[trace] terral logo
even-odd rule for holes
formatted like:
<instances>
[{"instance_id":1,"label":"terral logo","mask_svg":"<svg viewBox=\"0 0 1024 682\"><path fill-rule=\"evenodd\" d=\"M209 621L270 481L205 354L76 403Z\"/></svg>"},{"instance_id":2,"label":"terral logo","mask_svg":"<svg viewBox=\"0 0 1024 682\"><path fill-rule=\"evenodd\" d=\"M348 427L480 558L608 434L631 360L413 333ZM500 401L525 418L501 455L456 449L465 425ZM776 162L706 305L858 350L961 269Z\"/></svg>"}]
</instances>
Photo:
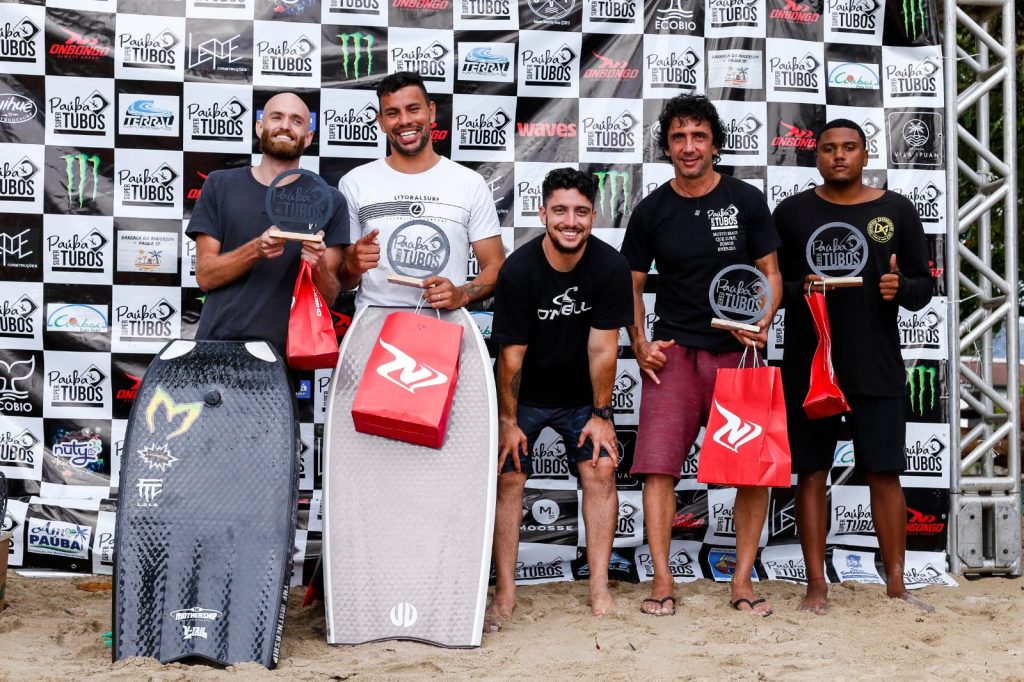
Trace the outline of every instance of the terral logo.
<instances>
[{"instance_id":1,"label":"terral logo","mask_svg":"<svg viewBox=\"0 0 1024 682\"><path fill-rule=\"evenodd\" d=\"M105 134L107 127L106 111L110 103L99 91L94 91L86 97L76 97L69 99L65 99L60 96L51 97L48 102L49 106L49 114L53 120L54 132L58 134L90 135L101 136Z\"/></svg>"},{"instance_id":2,"label":"terral logo","mask_svg":"<svg viewBox=\"0 0 1024 682\"><path fill-rule=\"evenodd\" d=\"M819 87L819 81L817 70L821 67L821 63L811 54L807 52L803 57L786 59L776 57L769 60L769 66L773 74L775 90L786 92L815 93Z\"/></svg>"},{"instance_id":3,"label":"terral logo","mask_svg":"<svg viewBox=\"0 0 1024 682\"><path fill-rule=\"evenodd\" d=\"M327 136L327 145L334 146L376 147L378 143L379 128L376 123L377 109L368 103L357 111L354 107L346 110L327 109L323 115L323 123Z\"/></svg>"},{"instance_id":4,"label":"terral logo","mask_svg":"<svg viewBox=\"0 0 1024 682\"><path fill-rule=\"evenodd\" d=\"M355 79L368 77L373 74L373 46L375 39L372 34L359 32L336 34L340 41L342 58L342 71L345 77Z\"/></svg>"},{"instance_id":5,"label":"terral logo","mask_svg":"<svg viewBox=\"0 0 1024 682\"><path fill-rule=\"evenodd\" d=\"M449 66L447 60L450 50L438 41L435 40L426 46L416 46L411 48L397 47L391 49L391 58L394 71L413 71L419 73L423 80L429 82L444 82L447 78Z\"/></svg>"},{"instance_id":6,"label":"terral logo","mask_svg":"<svg viewBox=\"0 0 1024 682\"><path fill-rule=\"evenodd\" d=\"M193 140L216 141L243 141L246 136L246 130L243 118L250 109L239 100L234 96L222 103L215 103L207 107L194 103L188 105L187 114L190 121Z\"/></svg>"},{"instance_id":7,"label":"terral logo","mask_svg":"<svg viewBox=\"0 0 1024 682\"><path fill-rule=\"evenodd\" d=\"M765 125L752 114L746 114L743 118L738 120L734 118L723 122L725 133L725 141L721 150L722 154L743 155L757 155L760 151L760 140L758 133Z\"/></svg>"},{"instance_id":8,"label":"terral logo","mask_svg":"<svg viewBox=\"0 0 1024 682\"><path fill-rule=\"evenodd\" d=\"M39 172L39 168L26 156L14 163L3 162L0 166L0 201L9 201L30 202L34 200L36 191L35 175Z\"/></svg>"},{"instance_id":9,"label":"terral logo","mask_svg":"<svg viewBox=\"0 0 1024 682\"><path fill-rule=\"evenodd\" d=\"M395 346L379 338L380 346L391 354L394 359L378 366L375 373L397 386L414 394L416 390L448 383L447 375L425 364L422 364Z\"/></svg>"},{"instance_id":10,"label":"terral logo","mask_svg":"<svg viewBox=\"0 0 1024 682\"><path fill-rule=\"evenodd\" d=\"M875 33L878 27L878 11L881 6L877 0L827 0L832 31L837 33L862 34L870 35Z\"/></svg>"},{"instance_id":11,"label":"terral logo","mask_svg":"<svg viewBox=\"0 0 1024 682\"><path fill-rule=\"evenodd\" d=\"M782 0L783 7L774 7L768 16L772 19L786 21L796 23L813 23L817 21L821 18L821 14L813 9L810 5L802 3L798 3L793 0Z\"/></svg>"},{"instance_id":12,"label":"terral logo","mask_svg":"<svg viewBox=\"0 0 1024 682\"><path fill-rule=\"evenodd\" d=\"M713 441L737 454L742 446L758 437L763 431L763 427L753 422L745 420L723 407L716 399L714 405L715 409L725 420L725 424L712 434Z\"/></svg>"},{"instance_id":13,"label":"terral logo","mask_svg":"<svg viewBox=\"0 0 1024 682\"><path fill-rule=\"evenodd\" d=\"M87 36L69 29L63 26L58 26L59 30L68 36L63 43L55 43L51 45L49 52L51 56L59 58L72 58L91 61L107 57L110 51L109 45L102 44L98 38L91 36Z\"/></svg>"},{"instance_id":14,"label":"terral logo","mask_svg":"<svg viewBox=\"0 0 1024 682\"><path fill-rule=\"evenodd\" d=\"M119 47L123 55L123 65L128 68L139 68L173 70L177 64L175 48L180 42L179 37L166 28L154 35L147 33L142 36L137 36L126 34L119 36Z\"/></svg>"},{"instance_id":15,"label":"terral logo","mask_svg":"<svg viewBox=\"0 0 1024 682\"><path fill-rule=\"evenodd\" d=\"M691 49L687 48L683 53L670 52L665 54L651 54L646 57L648 71L652 87L678 88L684 90L695 90L698 83L698 66L701 62L701 58Z\"/></svg>"},{"instance_id":16,"label":"terral logo","mask_svg":"<svg viewBox=\"0 0 1024 682\"><path fill-rule=\"evenodd\" d=\"M157 106L153 99L140 98L132 101L127 108L121 121L123 131L137 132L142 134L160 132L167 133L176 131L175 118L177 112Z\"/></svg>"},{"instance_id":17,"label":"terral logo","mask_svg":"<svg viewBox=\"0 0 1024 682\"><path fill-rule=\"evenodd\" d=\"M92 154L78 153L64 155L67 186L67 199L73 207L76 200L79 208L83 207L87 199L95 203L99 178L99 172L100 156Z\"/></svg>"},{"instance_id":18,"label":"terral logo","mask_svg":"<svg viewBox=\"0 0 1024 682\"><path fill-rule=\"evenodd\" d=\"M800 151L811 151L816 149L816 141L813 131L779 120L780 134L775 136L772 143L773 147L780 148L790 148Z\"/></svg>"},{"instance_id":19,"label":"terral logo","mask_svg":"<svg viewBox=\"0 0 1024 682\"><path fill-rule=\"evenodd\" d=\"M572 83L572 72L573 64L578 58L576 52L566 44L562 44L558 49L540 52L533 50L523 50L520 54L521 64L524 70L524 84L530 86L542 86L569 87Z\"/></svg>"},{"instance_id":20,"label":"terral logo","mask_svg":"<svg viewBox=\"0 0 1024 682\"><path fill-rule=\"evenodd\" d=\"M25 16L19 20L6 22L0 26L0 61L20 63L29 63L36 61L36 47L33 39L40 31L39 27Z\"/></svg>"},{"instance_id":21,"label":"terral logo","mask_svg":"<svg viewBox=\"0 0 1024 682\"><path fill-rule=\"evenodd\" d=\"M9 125L15 125L34 120L38 112L38 108L34 101L25 96L12 93L0 94L0 124Z\"/></svg>"},{"instance_id":22,"label":"terral logo","mask_svg":"<svg viewBox=\"0 0 1024 682\"><path fill-rule=\"evenodd\" d=\"M506 56L494 53L493 48L485 46L478 46L469 51L462 62L460 76L509 76L511 69L511 60Z\"/></svg>"}]
</instances>

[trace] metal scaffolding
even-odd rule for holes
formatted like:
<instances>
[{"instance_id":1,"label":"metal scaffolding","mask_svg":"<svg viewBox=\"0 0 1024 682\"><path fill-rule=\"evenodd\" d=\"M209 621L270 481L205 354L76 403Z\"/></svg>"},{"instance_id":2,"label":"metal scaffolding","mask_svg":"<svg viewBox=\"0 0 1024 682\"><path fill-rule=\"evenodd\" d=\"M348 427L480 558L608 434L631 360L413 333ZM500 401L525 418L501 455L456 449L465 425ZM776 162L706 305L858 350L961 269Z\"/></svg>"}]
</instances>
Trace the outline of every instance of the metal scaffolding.
<instances>
[{"instance_id":1,"label":"metal scaffolding","mask_svg":"<svg viewBox=\"0 0 1024 682\"><path fill-rule=\"evenodd\" d=\"M951 299L950 316L951 363L958 371L949 373L949 417L952 431L951 511L948 525L950 570L962 574L1021 574L1021 407L1018 328L1020 293L1017 272L1017 211L1015 49L1014 0L944 0L943 39L945 57L947 191L947 289ZM992 338L1000 328L1006 330L1006 387L995 385ZM961 420L961 402L978 416L956 436ZM978 305L961 319L958 292ZM957 188L968 189L969 198L960 205ZM1001 219L1002 233L993 229L995 217ZM1003 125L993 133L990 126L1001 118ZM1001 99L1002 111L991 109ZM1006 461L1002 463L1000 449L1005 451ZM1002 250L1002 264L996 255Z\"/></svg>"}]
</instances>

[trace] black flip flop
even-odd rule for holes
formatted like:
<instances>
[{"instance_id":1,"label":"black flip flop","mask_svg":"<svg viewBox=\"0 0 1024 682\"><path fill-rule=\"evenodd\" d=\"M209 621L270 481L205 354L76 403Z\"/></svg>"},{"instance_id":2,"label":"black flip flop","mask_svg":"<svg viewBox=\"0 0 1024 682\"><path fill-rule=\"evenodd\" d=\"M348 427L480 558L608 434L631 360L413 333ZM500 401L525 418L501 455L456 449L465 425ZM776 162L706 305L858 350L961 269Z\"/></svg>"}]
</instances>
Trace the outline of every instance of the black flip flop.
<instances>
[{"instance_id":1,"label":"black flip flop","mask_svg":"<svg viewBox=\"0 0 1024 682\"><path fill-rule=\"evenodd\" d=\"M757 612L754 607L759 604L767 602L762 598L754 599L753 601L745 598L741 598L730 602L732 608L738 611L745 611L739 607L742 604L746 604L750 609L744 612L751 613L760 617L767 617L774 613L770 610L764 612Z\"/></svg>"},{"instance_id":2,"label":"black flip flop","mask_svg":"<svg viewBox=\"0 0 1024 682\"><path fill-rule=\"evenodd\" d=\"M647 615L660 617L663 616L671 616L676 614L676 600L672 595L661 598L663 599L647 598L642 601L642 604L651 603L655 603L659 605L659 608L664 608L666 602L671 601L672 603L671 611L667 613L659 613L641 608L640 611Z\"/></svg>"}]
</instances>

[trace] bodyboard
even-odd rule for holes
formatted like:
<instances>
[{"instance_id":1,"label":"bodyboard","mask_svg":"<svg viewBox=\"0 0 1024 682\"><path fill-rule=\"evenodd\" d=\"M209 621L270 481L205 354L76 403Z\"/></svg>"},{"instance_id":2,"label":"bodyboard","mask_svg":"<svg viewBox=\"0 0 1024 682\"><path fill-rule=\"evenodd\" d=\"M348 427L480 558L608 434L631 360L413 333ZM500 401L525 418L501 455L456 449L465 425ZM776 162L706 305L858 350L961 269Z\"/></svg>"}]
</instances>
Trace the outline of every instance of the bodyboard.
<instances>
[{"instance_id":1,"label":"bodyboard","mask_svg":"<svg viewBox=\"0 0 1024 682\"><path fill-rule=\"evenodd\" d=\"M147 369L131 413L125 437L120 474L121 487L116 521L113 616L113 660L137 656L153 657L165 663L196 656L223 665L254 661L271 668L277 663L292 559L298 495L298 430L295 401L283 360L266 342L178 341L167 344Z\"/></svg>"},{"instance_id":2,"label":"bodyboard","mask_svg":"<svg viewBox=\"0 0 1024 682\"><path fill-rule=\"evenodd\" d=\"M369 307L358 313L345 337L332 381L325 429L324 486L324 590L329 644L353 644L392 639L414 640L447 647L471 647L480 645L489 576L497 477L497 402L491 362L478 326L464 309L442 313L442 319L463 325L459 378L453 399L445 441L439 450L354 431L351 410L358 384L386 316L400 309Z\"/></svg>"}]
</instances>

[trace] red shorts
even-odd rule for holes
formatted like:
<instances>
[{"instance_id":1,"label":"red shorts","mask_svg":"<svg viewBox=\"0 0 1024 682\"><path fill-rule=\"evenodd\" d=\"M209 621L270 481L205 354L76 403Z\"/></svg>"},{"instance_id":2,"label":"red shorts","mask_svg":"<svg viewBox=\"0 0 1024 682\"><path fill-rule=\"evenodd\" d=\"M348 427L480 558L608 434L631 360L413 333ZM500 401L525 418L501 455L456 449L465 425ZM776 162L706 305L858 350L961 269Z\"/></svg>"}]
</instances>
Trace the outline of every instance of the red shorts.
<instances>
[{"instance_id":1,"label":"red shorts","mask_svg":"<svg viewBox=\"0 0 1024 682\"><path fill-rule=\"evenodd\" d=\"M670 475L679 480L683 464L701 429L708 420L716 376L719 368L737 368L741 362L742 351L719 353L676 345L663 351L667 361L657 375L661 383L657 384L642 371L642 387L638 436L630 475L659 474Z\"/></svg>"}]
</instances>

